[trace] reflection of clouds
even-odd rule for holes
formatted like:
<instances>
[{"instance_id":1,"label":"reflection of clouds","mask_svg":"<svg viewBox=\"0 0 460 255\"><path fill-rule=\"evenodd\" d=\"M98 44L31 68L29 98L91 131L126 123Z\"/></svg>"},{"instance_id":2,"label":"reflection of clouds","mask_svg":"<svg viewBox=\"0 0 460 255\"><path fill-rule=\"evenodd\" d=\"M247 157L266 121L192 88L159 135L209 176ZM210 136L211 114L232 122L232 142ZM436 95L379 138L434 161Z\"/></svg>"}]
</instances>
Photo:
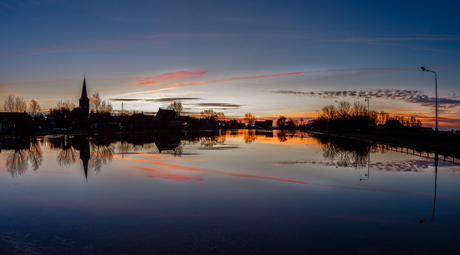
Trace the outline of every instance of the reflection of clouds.
<instances>
[{"instance_id":1,"label":"reflection of clouds","mask_svg":"<svg viewBox=\"0 0 460 255\"><path fill-rule=\"evenodd\" d=\"M172 173L172 172L167 170L163 170L156 168L135 167L135 168L140 170L149 172L149 177L154 178L164 179L178 181L185 181L196 180L200 181L204 180L200 177L201 176L176 173Z\"/></svg>"},{"instance_id":2,"label":"reflection of clouds","mask_svg":"<svg viewBox=\"0 0 460 255\"><path fill-rule=\"evenodd\" d=\"M409 160L399 161L375 162L371 162L369 166L373 170L391 172L421 172L429 168L433 167L433 160L415 159L407 159ZM301 160L297 161L279 161L274 163L277 164L285 165L294 164L314 164L326 166L347 167L361 168L365 165L367 168L367 163L364 165L359 165L355 163L349 164L340 164L341 161L325 160L327 161L317 160Z\"/></svg>"}]
</instances>

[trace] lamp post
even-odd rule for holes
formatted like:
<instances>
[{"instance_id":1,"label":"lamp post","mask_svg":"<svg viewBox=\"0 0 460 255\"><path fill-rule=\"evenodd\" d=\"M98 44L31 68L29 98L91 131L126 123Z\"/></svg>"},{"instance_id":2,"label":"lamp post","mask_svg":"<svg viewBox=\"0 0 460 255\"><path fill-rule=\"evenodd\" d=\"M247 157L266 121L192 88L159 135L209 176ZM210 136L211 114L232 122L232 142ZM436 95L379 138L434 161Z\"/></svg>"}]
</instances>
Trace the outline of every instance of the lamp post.
<instances>
[{"instance_id":1,"label":"lamp post","mask_svg":"<svg viewBox=\"0 0 460 255\"><path fill-rule=\"evenodd\" d=\"M370 107L369 109L370 98L368 95L365 100L366 101L368 102L368 110L367 115L368 123L368 127L370 130ZM363 95L359 94L360 97Z\"/></svg>"},{"instance_id":2,"label":"lamp post","mask_svg":"<svg viewBox=\"0 0 460 255\"><path fill-rule=\"evenodd\" d=\"M437 73L435 71L429 70L423 67L421 67L422 71L431 72L435 74L435 89L436 105L436 125L435 130L436 138L438 135L438 107L437 90Z\"/></svg>"}]
</instances>

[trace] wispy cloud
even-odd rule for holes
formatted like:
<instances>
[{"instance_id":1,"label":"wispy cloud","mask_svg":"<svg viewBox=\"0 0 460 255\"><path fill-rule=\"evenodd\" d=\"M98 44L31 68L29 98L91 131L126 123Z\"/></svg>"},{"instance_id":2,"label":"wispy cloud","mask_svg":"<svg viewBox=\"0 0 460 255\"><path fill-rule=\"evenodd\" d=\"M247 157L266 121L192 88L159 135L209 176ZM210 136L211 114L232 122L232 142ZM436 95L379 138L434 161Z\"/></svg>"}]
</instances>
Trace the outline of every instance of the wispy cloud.
<instances>
[{"instance_id":1,"label":"wispy cloud","mask_svg":"<svg viewBox=\"0 0 460 255\"><path fill-rule=\"evenodd\" d=\"M204 107L217 107L234 108L239 108L242 106L237 104L223 103L197 103L199 104L194 104L195 106Z\"/></svg>"},{"instance_id":2,"label":"wispy cloud","mask_svg":"<svg viewBox=\"0 0 460 255\"><path fill-rule=\"evenodd\" d=\"M139 81L135 84L135 86L148 85L152 85L168 81L179 79L201 77L208 72L204 71L185 71L180 71L164 73L163 73L159 75L155 75L142 77L135 78Z\"/></svg>"},{"instance_id":3,"label":"wispy cloud","mask_svg":"<svg viewBox=\"0 0 460 255\"><path fill-rule=\"evenodd\" d=\"M183 37L194 37L209 38L213 38L228 37L232 35L221 33L164 33L162 34L158 34L142 36L139 36L139 38L164 38Z\"/></svg>"},{"instance_id":4,"label":"wispy cloud","mask_svg":"<svg viewBox=\"0 0 460 255\"><path fill-rule=\"evenodd\" d=\"M375 89L373 90L355 90L333 91L308 91L308 92L288 90L273 90L268 92L280 94L294 95L299 96L306 96L322 98L360 98L364 97L375 98L380 98L387 99L398 100L410 103L418 103L424 106L435 106L436 98L428 96L420 91L416 90L408 90L386 89ZM452 98L438 98L438 107L445 108L454 108L460 105L460 100Z\"/></svg>"},{"instance_id":5,"label":"wispy cloud","mask_svg":"<svg viewBox=\"0 0 460 255\"><path fill-rule=\"evenodd\" d=\"M460 41L460 35L421 35L423 36L403 37L351 37L342 39L334 40L332 41L343 42L355 42L366 43L370 42L393 41Z\"/></svg>"},{"instance_id":6,"label":"wispy cloud","mask_svg":"<svg viewBox=\"0 0 460 255\"><path fill-rule=\"evenodd\" d=\"M110 99L110 101L143 101L160 102L165 102L184 101L195 100L199 100L202 98L198 98L180 97L170 97L172 98L167 98L149 99L134 99L124 98Z\"/></svg>"}]
</instances>

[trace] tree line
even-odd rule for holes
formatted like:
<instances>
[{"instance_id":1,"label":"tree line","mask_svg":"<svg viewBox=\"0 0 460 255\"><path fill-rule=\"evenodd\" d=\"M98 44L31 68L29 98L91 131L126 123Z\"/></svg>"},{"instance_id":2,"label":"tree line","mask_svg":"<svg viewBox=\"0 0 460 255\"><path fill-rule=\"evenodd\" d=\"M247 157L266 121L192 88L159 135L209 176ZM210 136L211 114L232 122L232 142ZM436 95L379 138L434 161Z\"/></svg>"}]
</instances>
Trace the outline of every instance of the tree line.
<instances>
[{"instance_id":1,"label":"tree line","mask_svg":"<svg viewBox=\"0 0 460 255\"><path fill-rule=\"evenodd\" d=\"M341 101L336 105L331 104L323 107L320 115L310 123L315 126L314 127L322 129L332 128L339 129L359 129L374 128L380 125L384 125L391 121L392 123L399 122L402 126L413 127L422 127L422 122L414 117L405 117L401 115L391 115L383 110L379 111L369 110L363 102L356 101L352 104L347 101Z\"/></svg>"}]
</instances>

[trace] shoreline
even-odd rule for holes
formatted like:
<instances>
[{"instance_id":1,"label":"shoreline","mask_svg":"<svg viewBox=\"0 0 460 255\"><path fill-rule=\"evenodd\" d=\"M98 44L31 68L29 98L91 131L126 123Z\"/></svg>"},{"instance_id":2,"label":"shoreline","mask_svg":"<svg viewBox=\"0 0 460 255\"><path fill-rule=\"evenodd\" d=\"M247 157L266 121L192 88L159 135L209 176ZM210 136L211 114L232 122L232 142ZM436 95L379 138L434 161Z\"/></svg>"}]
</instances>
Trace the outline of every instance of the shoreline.
<instances>
[{"instance_id":1,"label":"shoreline","mask_svg":"<svg viewBox=\"0 0 460 255\"><path fill-rule=\"evenodd\" d=\"M350 133L323 131L308 131L310 130L304 132L320 135L332 136L334 137L347 139L361 141L371 142L389 145L399 147L404 147L412 150L425 151L431 153L437 153L457 159L457 163L460 158L460 144L455 145L449 144L445 144L441 142L424 141L416 141L411 138L407 138L394 137L383 135L376 134L356 133Z\"/></svg>"}]
</instances>

